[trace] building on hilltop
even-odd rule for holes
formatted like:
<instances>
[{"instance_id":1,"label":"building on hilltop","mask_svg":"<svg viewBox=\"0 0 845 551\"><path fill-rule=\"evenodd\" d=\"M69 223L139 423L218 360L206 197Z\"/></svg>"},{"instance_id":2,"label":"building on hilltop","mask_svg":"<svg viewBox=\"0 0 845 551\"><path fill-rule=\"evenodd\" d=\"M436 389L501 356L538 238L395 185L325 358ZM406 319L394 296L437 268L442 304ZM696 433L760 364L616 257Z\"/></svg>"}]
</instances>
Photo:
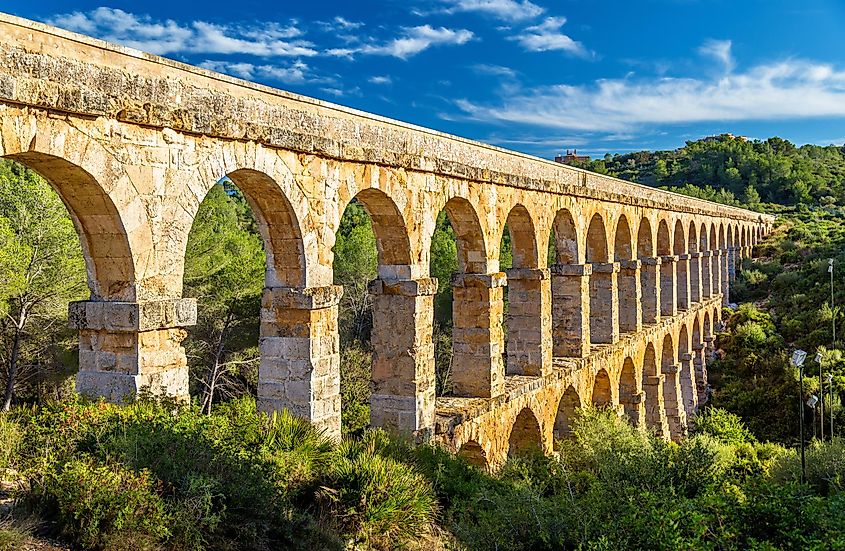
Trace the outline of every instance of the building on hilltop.
<instances>
[{"instance_id":1,"label":"building on hilltop","mask_svg":"<svg viewBox=\"0 0 845 551\"><path fill-rule=\"evenodd\" d=\"M577 150L573 149L574 150L566 150L566 153L563 155L558 155L553 159L558 163L570 165L574 164L587 163L591 160L590 156L582 155L577 155Z\"/></svg>"},{"instance_id":2,"label":"building on hilltop","mask_svg":"<svg viewBox=\"0 0 845 551\"><path fill-rule=\"evenodd\" d=\"M747 142L749 137L743 136L736 136L731 133L723 133L719 135L708 136L702 139L703 142L712 142L733 140L737 140L743 142Z\"/></svg>"}]
</instances>

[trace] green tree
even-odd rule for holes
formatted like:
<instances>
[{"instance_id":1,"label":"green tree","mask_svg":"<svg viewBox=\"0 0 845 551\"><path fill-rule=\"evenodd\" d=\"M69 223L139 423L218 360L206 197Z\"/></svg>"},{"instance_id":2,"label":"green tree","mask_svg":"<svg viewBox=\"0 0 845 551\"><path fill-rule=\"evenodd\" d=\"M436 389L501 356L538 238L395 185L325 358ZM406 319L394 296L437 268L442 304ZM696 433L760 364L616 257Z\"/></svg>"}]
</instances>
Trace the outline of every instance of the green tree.
<instances>
[{"instance_id":1,"label":"green tree","mask_svg":"<svg viewBox=\"0 0 845 551\"><path fill-rule=\"evenodd\" d=\"M0 357L3 361L5 390L1 409L8 410L15 396L16 387L23 375L31 376L55 358L57 340L64 330L67 302L83 298L85 291L86 272L78 235L63 203L47 182L32 171L7 160L0 163L0 272L4 276L0 286L0 306L3 316L0 326Z\"/></svg>"},{"instance_id":2,"label":"green tree","mask_svg":"<svg viewBox=\"0 0 845 551\"><path fill-rule=\"evenodd\" d=\"M217 184L213 186L200 206L188 238L185 269L185 294L198 300L198 320L196 326L189 329L190 339L187 344L194 378L200 385L202 410L209 414L218 393L229 396L244 392L255 378L249 368L258 362L257 352L259 309L264 280L265 256L261 239L254 230L255 224L254 218L244 198L236 189Z\"/></svg>"}]
</instances>

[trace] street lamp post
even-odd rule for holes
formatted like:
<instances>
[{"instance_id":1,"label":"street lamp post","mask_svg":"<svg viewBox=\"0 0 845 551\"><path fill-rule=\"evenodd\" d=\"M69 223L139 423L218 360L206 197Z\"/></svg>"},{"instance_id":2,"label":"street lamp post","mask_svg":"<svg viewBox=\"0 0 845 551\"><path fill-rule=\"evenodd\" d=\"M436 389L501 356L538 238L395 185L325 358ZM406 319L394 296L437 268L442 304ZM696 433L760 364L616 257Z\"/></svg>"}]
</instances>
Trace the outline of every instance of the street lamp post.
<instances>
[{"instance_id":1,"label":"street lamp post","mask_svg":"<svg viewBox=\"0 0 845 551\"><path fill-rule=\"evenodd\" d=\"M822 374L822 356L821 352L817 352L815 359L819 366L820 403L819 405L820 413L820 437L821 441L824 441L824 423L825 419L824 414L824 394ZM814 422L815 420L815 413L814 415Z\"/></svg>"},{"instance_id":2,"label":"street lamp post","mask_svg":"<svg viewBox=\"0 0 845 551\"><path fill-rule=\"evenodd\" d=\"M831 300L832 324L832 334L833 348L836 349L836 317L834 309L834 259L829 257L829 264L828 271L830 274L831 296Z\"/></svg>"},{"instance_id":3,"label":"street lamp post","mask_svg":"<svg viewBox=\"0 0 845 551\"><path fill-rule=\"evenodd\" d=\"M833 374L829 373L826 379L828 383L828 392L830 399L830 408L829 406L830 414L830 437L832 442L834 435L834 423L833 400L833 389L832 385L833 379Z\"/></svg>"},{"instance_id":4,"label":"street lamp post","mask_svg":"<svg viewBox=\"0 0 845 551\"><path fill-rule=\"evenodd\" d=\"M805 443L804 438L804 411L803 388L803 365L806 358L806 352L799 349L794 352L790 361L792 365L799 369L800 390L799 399L799 431L800 441L801 463L801 482L803 485L806 475Z\"/></svg>"}]
</instances>

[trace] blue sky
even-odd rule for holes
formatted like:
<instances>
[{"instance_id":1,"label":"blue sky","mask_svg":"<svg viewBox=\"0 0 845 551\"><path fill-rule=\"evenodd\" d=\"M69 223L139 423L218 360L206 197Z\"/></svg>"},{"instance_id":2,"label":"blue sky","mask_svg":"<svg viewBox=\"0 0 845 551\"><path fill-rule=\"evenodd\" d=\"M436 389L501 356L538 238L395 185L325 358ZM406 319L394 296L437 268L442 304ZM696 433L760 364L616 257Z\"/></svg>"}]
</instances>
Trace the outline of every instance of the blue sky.
<instances>
[{"instance_id":1,"label":"blue sky","mask_svg":"<svg viewBox=\"0 0 845 551\"><path fill-rule=\"evenodd\" d=\"M845 1L836 0L429 0L285 1L192 2L76 0L5 0L2 10L265 84L544 157L575 147L592 156L643 149L672 149L688 140L726 131L761 139L775 134L799 143L845 144Z\"/></svg>"}]
</instances>

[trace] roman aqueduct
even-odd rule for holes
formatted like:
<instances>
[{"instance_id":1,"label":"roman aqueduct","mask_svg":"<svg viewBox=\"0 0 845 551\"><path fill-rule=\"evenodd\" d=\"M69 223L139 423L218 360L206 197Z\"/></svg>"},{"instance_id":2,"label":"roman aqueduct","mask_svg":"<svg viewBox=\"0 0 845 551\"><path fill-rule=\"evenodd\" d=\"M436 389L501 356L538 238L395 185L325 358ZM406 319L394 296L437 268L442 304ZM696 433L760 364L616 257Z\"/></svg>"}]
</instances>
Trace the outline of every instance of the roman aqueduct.
<instances>
[{"instance_id":1,"label":"roman aqueduct","mask_svg":"<svg viewBox=\"0 0 845 551\"><path fill-rule=\"evenodd\" d=\"M589 403L617 408L634 422L677 438L706 392L706 365L736 265L773 225L770 217L645 187L243 81L7 15L0 15L0 153L41 173L61 195L77 227L88 267L90 300L70 305L70 324L79 330L80 360L77 390L116 401L144 387L178 397L188 396L188 376L182 340L196 317L196 303L182 297L184 254L194 215L210 187L227 175L246 195L259 221L267 256L260 339L259 407L268 411L287 408L337 436L340 430L338 303L343 289L331 284L334 237L346 205L356 197L371 215L378 246L378 278L369 285L374 299L372 424L434 438L476 462L497 465L511 452L532 443L551 451L554 440L566 436L574 409ZM432 335L433 301L438 281L429 277L429 250L437 214L445 209L457 236L460 273L454 275L453 397L436 397ZM500 272L498 246L507 223L513 245L513 268ZM553 234L557 260L548 266L546 245ZM509 309L503 320L503 292L507 286Z\"/></svg>"}]
</instances>

